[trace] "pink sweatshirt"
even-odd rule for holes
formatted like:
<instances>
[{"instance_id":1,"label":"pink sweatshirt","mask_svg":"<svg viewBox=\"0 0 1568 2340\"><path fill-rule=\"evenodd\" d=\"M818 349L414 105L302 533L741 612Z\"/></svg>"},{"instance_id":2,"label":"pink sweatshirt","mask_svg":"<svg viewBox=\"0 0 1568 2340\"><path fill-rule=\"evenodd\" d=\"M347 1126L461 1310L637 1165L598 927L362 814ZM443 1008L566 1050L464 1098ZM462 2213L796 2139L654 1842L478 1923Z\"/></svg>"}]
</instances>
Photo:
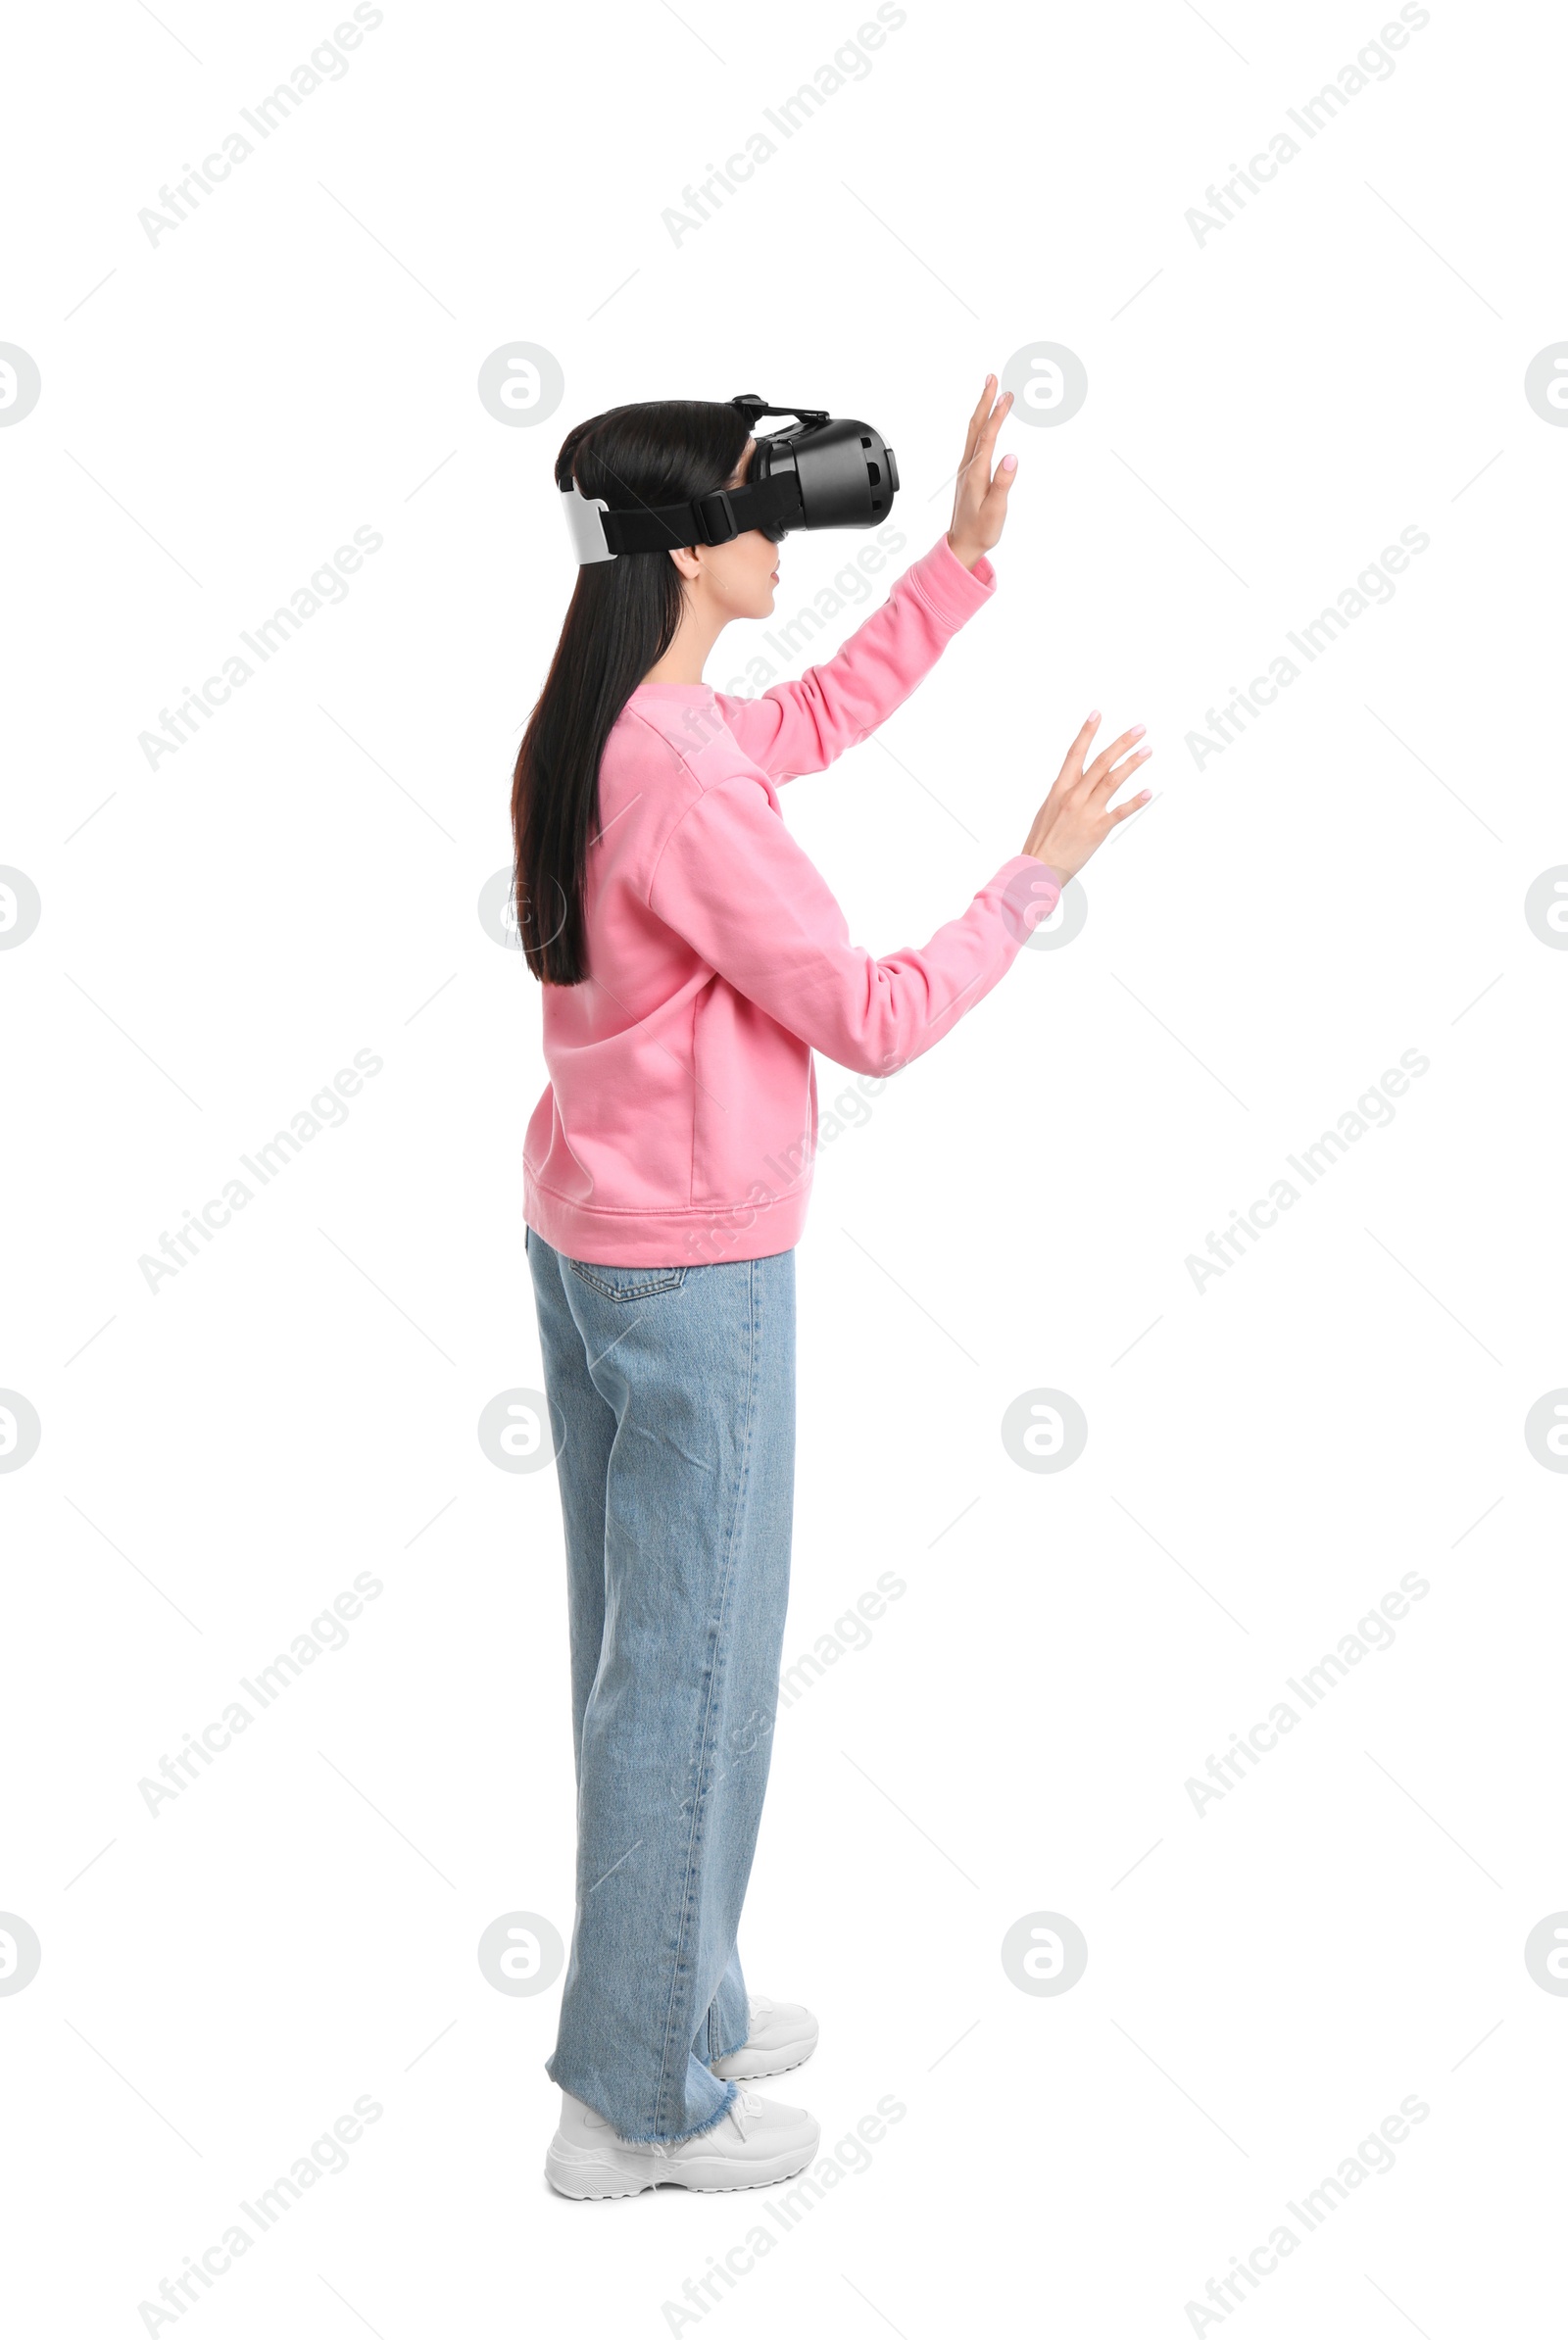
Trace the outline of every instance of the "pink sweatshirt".
<instances>
[{"instance_id":1,"label":"pink sweatshirt","mask_svg":"<svg viewBox=\"0 0 1568 2340\"><path fill-rule=\"evenodd\" d=\"M950 637L996 590L990 562L966 570L943 538L898 579L889 596L830 660L750 702L718 694L706 684L641 684L610 734L600 769L600 832L588 852L585 903L590 978L575 986L542 986L544 1052L551 1082L530 1119L524 1148L526 1222L566 1257L618 1266L681 1265L767 1256L795 1245L806 1219L818 1123L812 1049L858 1072L886 1077L932 1047L996 985L1060 890L1043 863L1023 853L1007 859L963 911L923 946L877 959L852 944L841 907L781 818L776 784L824 767L896 710L934 664Z\"/></svg>"}]
</instances>

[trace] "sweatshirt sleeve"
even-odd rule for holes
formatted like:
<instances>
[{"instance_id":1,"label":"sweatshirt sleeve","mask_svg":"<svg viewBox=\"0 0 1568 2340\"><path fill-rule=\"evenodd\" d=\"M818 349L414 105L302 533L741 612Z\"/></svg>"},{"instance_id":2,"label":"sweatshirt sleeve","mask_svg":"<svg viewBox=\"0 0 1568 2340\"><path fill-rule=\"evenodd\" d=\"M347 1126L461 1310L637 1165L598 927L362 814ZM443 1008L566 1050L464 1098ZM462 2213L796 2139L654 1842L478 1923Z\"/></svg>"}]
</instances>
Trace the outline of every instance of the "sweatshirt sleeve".
<instances>
[{"instance_id":1,"label":"sweatshirt sleeve","mask_svg":"<svg viewBox=\"0 0 1568 2340\"><path fill-rule=\"evenodd\" d=\"M845 915L815 866L790 836L760 779L739 775L710 785L671 830L650 882L649 906L731 985L808 1045L850 1070L885 1077L929 1049L1000 981L1038 920L1054 908L1060 889L1053 873L1029 854L1004 861L960 916L943 926L923 948L906 948L879 960L851 944Z\"/></svg>"},{"instance_id":2,"label":"sweatshirt sleeve","mask_svg":"<svg viewBox=\"0 0 1568 2340\"><path fill-rule=\"evenodd\" d=\"M983 556L970 572L956 558L944 537L898 578L886 602L862 623L832 658L752 701L715 694L725 723L750 759L776 781L822 769L894 712L935 663L950 637L995 593L995 570Z\"/></svg>"}]
</instances>

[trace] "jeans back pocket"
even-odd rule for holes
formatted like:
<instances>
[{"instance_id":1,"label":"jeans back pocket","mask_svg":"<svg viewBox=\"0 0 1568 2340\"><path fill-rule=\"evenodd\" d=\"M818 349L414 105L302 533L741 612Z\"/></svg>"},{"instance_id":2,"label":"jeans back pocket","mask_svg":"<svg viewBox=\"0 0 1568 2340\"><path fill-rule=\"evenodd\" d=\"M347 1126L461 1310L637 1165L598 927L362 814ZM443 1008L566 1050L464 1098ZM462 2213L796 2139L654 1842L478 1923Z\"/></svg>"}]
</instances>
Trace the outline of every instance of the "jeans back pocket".
<instances>
[{"instance_id":1,"label":"jeans back pocket","mask_svg":"<svg viewBox=\"0 0 1568 2340\"><path fill-rule=\"evenodd\" d=\"M688 1273L686 1266L638 1268L597 1264L568 1259L564 1263L578 1279L609 1299L619 1302L640 1300L655 1294L679 1289Z\"/></svg>"}]
</instances>

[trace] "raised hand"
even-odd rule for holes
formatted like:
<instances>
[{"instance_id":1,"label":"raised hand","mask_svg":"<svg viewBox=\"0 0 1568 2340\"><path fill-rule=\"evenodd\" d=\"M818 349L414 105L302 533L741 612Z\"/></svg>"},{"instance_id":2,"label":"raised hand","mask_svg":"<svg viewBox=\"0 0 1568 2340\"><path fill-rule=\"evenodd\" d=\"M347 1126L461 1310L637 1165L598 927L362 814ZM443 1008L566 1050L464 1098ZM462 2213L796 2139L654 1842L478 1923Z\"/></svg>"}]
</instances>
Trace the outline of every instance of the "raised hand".
<instances>
[{"instance_id":1,"label":"raised hand","mask_svg":"<svg viewBox=\"0 0 1568 2340\"><path fill-rule=\"evenodd\" d=\"M990 462L1000 427L1013 404L1012 393L1004 393L992 403L998 379L989 373L979 402L969 419L960 468L956 480L953 518L947 541L956 556L968 569L1000 540L1006 514L1007 495L1016 472L1016 458L1008 454L993 475Z\"/></svg>"},{"instance_id":2,"label":"raised hand","mask_svg":"<svg viewBox=\"0 0 1568 2340\"><path fill-rule=\"evenodd\" d=\"M1115 827L1148 803L1152 792L1146 790L1114 809L1109 808L1110 796L1147 760L1152 750L1133 747L1144 735L1145 725L1135 725L1086 766L1085 760L1102 718L1097 710L1089 716L1069 750L1051 793L1038 812L1022 852L1044 862L1064 885L1083 865Z\"/></svg>"}]
</instances>

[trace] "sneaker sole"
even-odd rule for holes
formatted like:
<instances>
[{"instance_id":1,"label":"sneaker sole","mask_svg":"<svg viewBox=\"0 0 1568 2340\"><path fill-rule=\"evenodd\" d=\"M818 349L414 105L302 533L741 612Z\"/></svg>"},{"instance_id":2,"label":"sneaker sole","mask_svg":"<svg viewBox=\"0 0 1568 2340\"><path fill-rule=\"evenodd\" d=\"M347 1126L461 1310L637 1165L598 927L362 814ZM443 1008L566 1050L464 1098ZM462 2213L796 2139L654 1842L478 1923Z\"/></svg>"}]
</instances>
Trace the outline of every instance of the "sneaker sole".
<instances>
[{"instance_id":1,"label":"sneaker sole","mask_svg":"<svg viewBox=\"0 0 1568 2340\"><path fill-rule=\"evenodd\" d=\"M795 2147L764 2162L748 2165L720 2156L690 2160L683 2165L629 2169L612 2153L587 2151L554 2142L546 2154L545 2173L552 2187L566 2198L577 2200L620 2199L667 2184L692 2190L716 2191L755 2190L798 2176L813 2158L820 2140L819 2129L804 2153Z\"/></svg>"},{"instance_id":2,"label":"sneaker sole","mask_svg":"<svg viewBox=\"0 0 1568 2340\"><path fill-rule=\"evenodd\" d=\"M738 2058L725 2058L711 2067L715 2076L732 2081L741 2082L783 2075L803 2066L814 2051L815 2041L785 2061L742 2064Z\"/></svg>"},{"instance_id":3,"label":"sneaker sole","mask_svg":"<svg viewBox=\"0 0 1568 2340\"><path fill-rule=\"evenodd\" d=\"M711 2068L715 2076L737 2082L781 2075L797 2069L811 2057L818 2042L818 2035L814 2034L808 2040L777 2051L786 2060L774 2062L746 2062L748 2050L740 2049L714 2063Z\"/></svg>"}]
</instances>

